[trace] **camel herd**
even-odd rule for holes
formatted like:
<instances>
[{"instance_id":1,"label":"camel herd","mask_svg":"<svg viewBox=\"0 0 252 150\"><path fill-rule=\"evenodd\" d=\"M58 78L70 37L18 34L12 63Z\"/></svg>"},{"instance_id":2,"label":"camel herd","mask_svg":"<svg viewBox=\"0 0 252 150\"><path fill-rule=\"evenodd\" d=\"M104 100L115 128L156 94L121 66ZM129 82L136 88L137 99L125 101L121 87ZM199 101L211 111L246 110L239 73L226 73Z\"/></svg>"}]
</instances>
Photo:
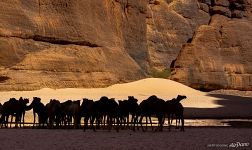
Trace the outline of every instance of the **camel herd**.
<instances>
[{"instance_id":1,"label":"camel herd","mask_svg":"<svg viewBox=\"0 0 252 150\"><path fill-rule=\"evenodd\" d=\"M45 105L41 102L41 98L37 97L34 97L32 103L28 105L30 99L20 97L19 100L11 98L2 105L0 102L0 120L1 128L6 128L13 123L13 117L15 117L15 127L22 126L25 122L24 120L26 111L33 110L33 114L34 118L33 127L37 126L47 128L69 128L73 126L75 128L80 128L82 118L84 118L84 124L83 128L85 132L86 129L106 129L110 130L113 128L117 130L126 128L134 131L140 127L144 132L148 129L147 125L150 124L152 130L154 131L152 120L156 116L158 124L155 131L162 131L165 120L168 119L168 125L170 130L173 119L176 119L176 128L180 128L181 131L184 131L184 117L183 115L184 109L180 101L187 98L185 96L179 95L171 100L166 101L157 97L154 95L138 104L138 100L132 96L128 96L128 100L118 100L118 102L113 98L109 98L105 96L101 97L99 100L95 101L84 98L81 105L80 99L75 101L69 100L61 103L59 100L51 99L50 102ZM146 123L143 126L143 118L145 118ZM36 123L36 116L38 116L38 123ZM9 117L11 117L11 121L9 123Z\"/></svg>"}]
</instances>

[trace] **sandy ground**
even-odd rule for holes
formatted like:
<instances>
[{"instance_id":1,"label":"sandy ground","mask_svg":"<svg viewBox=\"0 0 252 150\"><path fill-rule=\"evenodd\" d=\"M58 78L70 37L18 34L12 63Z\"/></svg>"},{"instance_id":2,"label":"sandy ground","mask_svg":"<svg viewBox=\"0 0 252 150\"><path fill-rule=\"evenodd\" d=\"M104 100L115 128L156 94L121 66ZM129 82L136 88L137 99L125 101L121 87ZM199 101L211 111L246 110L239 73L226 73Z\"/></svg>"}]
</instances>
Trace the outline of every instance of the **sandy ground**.
<instances>
[{"instance_id":1,"label":"sandy ground","mask_svg":"<svg viewBox=\"0 0 252 150\"><path fill-rule=\"evenodd\" d=\"M252 91L242 92L243 91L225 90L215 91L209 93L198 91L177 82L165 79L151 78L145 79L129 83L121 84L117 84L106 88L74 89L43 89L35 91L0 91L0 103L7 101L11 97L19 98L20 96L31 99L36 96L41 97L43 103L47 103L51 99L55 98L61 101L72 100L80 100L83 98L87 98L97 100L102 96L107 96L111 98L122 99L127 99L128 95L134 96L139 99L139 103L143 100L152 95L157 95L157 96L166 100L169 100L175 97L179 94L187 96L187 99L182 101L182 104L186 107L185 112L185 117L190 118L252 118ZM27 117L31 117L29 112Z\"/></svg>"},{"instance_id":2,"label":"sandy ground","mask_svg":"<svg viewBox=\"0 0 252 150\"><path fill-rule=\"evenodd\" d=\"M81 150L103 149L108 150L118 149L122 150L131 149L140 150L138 149L146 150L144 149L163 150L174 149L185 150L226 149L232 149L225 147L217 147L211 148L209 144L222 144L229 145L236 142L245 143L250 143L249 147L239 147L234 149L251 150L252 136L251 129L244 128L240 129L232 128L187 128L185 132L174 131L168 132L169 131L159 132L143 132L121 131L118 133L114 131L109 132L107 131L100 131L94 132L89 130L85 132L81 130L62 130L30 129L0 129L0 150L12 150L16 149L21 150Z\"/></svg>"}]
</instances>

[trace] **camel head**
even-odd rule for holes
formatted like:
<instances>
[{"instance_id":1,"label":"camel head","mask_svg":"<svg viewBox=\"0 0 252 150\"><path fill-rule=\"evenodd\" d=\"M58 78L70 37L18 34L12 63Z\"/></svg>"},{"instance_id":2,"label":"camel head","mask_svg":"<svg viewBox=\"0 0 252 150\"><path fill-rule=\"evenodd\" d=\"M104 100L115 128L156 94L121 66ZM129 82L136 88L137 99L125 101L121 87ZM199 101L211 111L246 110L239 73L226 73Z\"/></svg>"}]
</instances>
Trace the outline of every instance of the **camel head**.
<instances>
[{"instance_id":1,"label":"camel head","mask_svg":"<svg viewBox=\"0 0 252 150\"><path fill-rule=\"evenodd\" d=\"M83 102L85 102L89 100L87 98L83 98Z\"/></svg>"},{"instance_id":2,"label":"camel head","mask_svg":"<svg viewBox=\"0 0 252 150\"><path fill-rule=\"evenodd\" d=\"M29 103L29 99L28 98L24 98L24 100L22 100L26 103L24 104L27 104Z\"/></svg>"},{"instance_id":3,"label":"camel head","mask_svg":"<svg viewBox=\"0 0 252 150\"><path fill-rule=\"evenodd\" d=\"M187 98L186 96L182 95L178 95L176 99L179 101L180 101Z\"/></svg>"},{"instance_id":4,"label":"camel head","mask_svg":"<svg viewBox=\"0 0 252 150\"><path fill-rule=\"evenodd\" d=\"M136 103L139 101L135 98L133 97L135 96L128 96L128 101Z\"/></svg>"},{"instance_id":5,"label":"camel head","mask_svg":"<svg viewBox=\"0 0 252 150\"><path fill-rule=\"evenodd\" d=\"M13 102L17 101L16 98L9 98L11 99L8 101Z\"/></svg>"},{"instance_id":6,"label":"camel head","mask_svg":"<svg viewBox=\"0 0 252 150\"><path fill-rule=\"evenodd\" d=\"M40 102L41 102L41 98L37 97L33 97L33 101Z\"/></svg>"},{"instance_id":7,"label":"camel head","mask_svg":"<svg viewBox=\"0 0 252 150\"><path fill-rule=\"evenodd\" d=\"M108 101L110 99L108 97L104 96L103 95L100 99L100 101Z\"/></svg>"}]
</instances>

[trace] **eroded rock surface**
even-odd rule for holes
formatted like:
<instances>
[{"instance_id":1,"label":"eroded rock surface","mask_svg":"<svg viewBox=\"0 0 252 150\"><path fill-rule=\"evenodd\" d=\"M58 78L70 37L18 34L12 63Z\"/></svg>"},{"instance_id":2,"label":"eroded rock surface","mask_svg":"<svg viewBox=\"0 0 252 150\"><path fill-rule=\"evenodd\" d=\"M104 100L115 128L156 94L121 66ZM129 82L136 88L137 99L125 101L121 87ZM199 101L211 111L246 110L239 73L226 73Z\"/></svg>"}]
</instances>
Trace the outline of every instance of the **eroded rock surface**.
<instances>
[{"instance_id":1,"label":"eroded rock surface","mask_svg":"<svg viewBox=\"0 0 252 150\"><path fill-rule=\"evenodd\" d=\"M154 70L163 70L172 67L173 72L172 79L196 88L216 89L221 88L228 88L252 90L251 85L252 80L251 73L251 42L251 25L251 0L91 0L25 0L1 0L0 5L0 90L33 90L43 88L88 87L100 87L123 82L127 82L147 77Z\"/></svg>"},{"instance_id":2,"label":"eroded rock surface","mask_svg":"<svg viewBox=\"0 0 252 150\"><path fill-rule=\"evenodd\" d=\"M251 1L241 0L237 1L233 0L228 1L226 0L220 0L209 6L213 13L209 25L199 26L191 43L185 44L180 53L175 63L174 70L172 78L177 81L181 82L195 88L205 90L224 89L252 90L252 38ZM213 11L216 6L225 8L226 12L222 11Z\"/></svg>"}]
</instances>

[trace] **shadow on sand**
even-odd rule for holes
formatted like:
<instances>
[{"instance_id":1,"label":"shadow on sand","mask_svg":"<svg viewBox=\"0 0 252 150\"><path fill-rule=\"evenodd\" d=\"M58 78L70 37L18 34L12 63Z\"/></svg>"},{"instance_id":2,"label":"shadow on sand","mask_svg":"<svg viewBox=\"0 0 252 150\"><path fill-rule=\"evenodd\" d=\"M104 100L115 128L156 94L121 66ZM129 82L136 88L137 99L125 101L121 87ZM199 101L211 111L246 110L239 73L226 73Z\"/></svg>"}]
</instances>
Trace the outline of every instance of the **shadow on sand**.
<instances>
[{"instance_id":1,"label":"shadow on sand","mask_svg":"<svg viewBox=\"0 0 252 150\"><path fill-rule=\"evenodd\" d=\"M185 110L185 118L194 119L194 118L201 119L252 119L252 98L250 97L245 97L229 95L217 94L210 94L207 96L209 96L217 98L216 103L217 104L221 105L221 107L215 108L198 108L186 107ZM233 122L231 122L231 124L236 124Z\"/></svg>"}]
</instances>

